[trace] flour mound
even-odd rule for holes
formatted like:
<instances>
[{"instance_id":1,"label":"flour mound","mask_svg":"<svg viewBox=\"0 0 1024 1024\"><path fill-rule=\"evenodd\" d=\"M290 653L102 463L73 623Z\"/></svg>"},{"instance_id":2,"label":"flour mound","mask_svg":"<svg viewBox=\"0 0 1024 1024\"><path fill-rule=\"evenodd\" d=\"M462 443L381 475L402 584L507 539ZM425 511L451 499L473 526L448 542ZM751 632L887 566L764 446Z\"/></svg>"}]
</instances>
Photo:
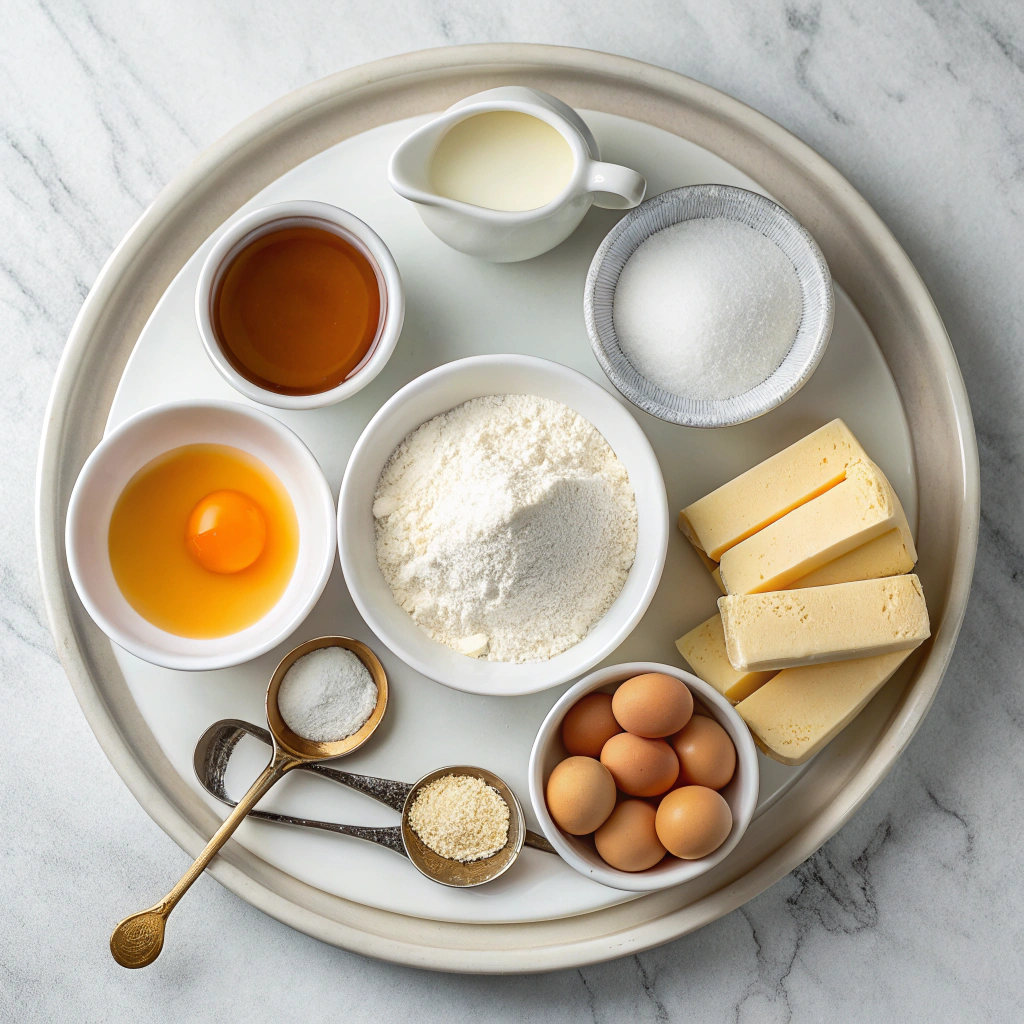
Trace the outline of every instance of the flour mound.
<instances>
[{"instance_id":1,"label":"flour mound","mask_svg":"<svg viewBox=\"0 0 1024 1024\"><path fill-rule=\"evenodd\" d=\"M459 641L486 634L488 660L518 663L550 659L581 641L620 593L635 557L637 538L636 500L625 469L599 432L573 410L552 400L526 395L504 395L474 399L428 421L407 436L390 457L379 480L373 508L378 563L398 603L429 636L457 650Z\"/></svg>"}]
</instances>

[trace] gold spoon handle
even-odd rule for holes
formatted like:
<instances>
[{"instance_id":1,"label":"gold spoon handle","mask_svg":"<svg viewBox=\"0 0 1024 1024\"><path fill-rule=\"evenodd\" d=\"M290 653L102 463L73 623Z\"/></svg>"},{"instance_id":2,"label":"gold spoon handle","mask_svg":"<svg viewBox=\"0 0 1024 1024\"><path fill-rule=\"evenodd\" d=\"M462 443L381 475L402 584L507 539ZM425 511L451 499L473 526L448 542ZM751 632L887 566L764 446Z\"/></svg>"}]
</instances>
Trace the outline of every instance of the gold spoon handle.
<instances>
[{"instance_id":1,"label":"gold spoon handle","mask_svg":"<svg viewBox=\"0 0 1024 1024\"><path fill-rule=\"evenodd\" d=\"M303 762L292 756L276 751L274 757L218 829L186 873L164 898L147 910L131 915L120 922L111 936L110 947L114 959L122 966L132 968L147 966L157 958L162 948L166 920L180 899L200 875L234 832L243 819L268 790L288 771Z\"/></svg>"},{"instance_id":2,"label":"gold spoon handle","mask_svg":"<svg viewBox=\"0 0 1024 1024\"><path fill-rule=\"evenodd\" d=\"M289 768L294 767L298 762L289 756L278 754L263 771L215 833L188 871L161 902L167 905L167 915L201 874L237 828L241 821L255 805Z\"/></svg>"}]
</instances>

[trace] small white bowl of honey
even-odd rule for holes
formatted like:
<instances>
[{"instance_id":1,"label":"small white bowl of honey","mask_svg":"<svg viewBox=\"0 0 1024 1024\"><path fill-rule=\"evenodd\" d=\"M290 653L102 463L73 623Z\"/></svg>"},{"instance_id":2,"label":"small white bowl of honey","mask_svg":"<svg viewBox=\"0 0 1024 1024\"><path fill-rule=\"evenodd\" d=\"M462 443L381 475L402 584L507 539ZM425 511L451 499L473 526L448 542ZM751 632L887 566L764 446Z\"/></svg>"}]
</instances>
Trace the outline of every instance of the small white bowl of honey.
<instances>
[{"instance_id":1,"label":"small white bowl of honey","mask_svg":"<svg viewBox=\"0 0 1024 1024\"><path fill-rule=\"evenodd\" d=\"M317 460L294 432L264 412L232 402L186 401L157 406L134 415L105 437L86 460L72 493L66 521L66 551L71 578L87 611L111 641L147 662L178 670L211 670L244 663L282 643L305 619L326 587L336 552L335 506L330 488Z\"/></svg>"},{"instance_id":2,"label":"small white bowl of honey","mask_svg":"<svg viewBox=\"0 0 1024 1024\"><path fill-rule=\"evenodd\" d=\"M313 201L292 201L265 207L241 217L222 233L204 261L197 287L195 303L196 318L205 349L218 372L240 393L259 404L293 410L323 407L344 400L366 386L382 369L395 349L404 321L404 291L397 265L383 240L361 219L332 205Z\"/></svg>"}]
</instances>

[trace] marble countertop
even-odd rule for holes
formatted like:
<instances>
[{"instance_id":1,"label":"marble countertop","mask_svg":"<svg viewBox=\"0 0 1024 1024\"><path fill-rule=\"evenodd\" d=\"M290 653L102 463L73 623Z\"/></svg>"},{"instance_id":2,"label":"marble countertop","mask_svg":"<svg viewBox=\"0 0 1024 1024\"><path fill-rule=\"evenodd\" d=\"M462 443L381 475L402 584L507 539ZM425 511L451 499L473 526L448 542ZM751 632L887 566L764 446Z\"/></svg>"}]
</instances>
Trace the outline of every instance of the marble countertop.
<instances>
[{"instance_id":1,"label":"marble countertop","mask_svg":"<svg viewBox=\"0 0 1024 1024\"><path fill-rule=\"evenodd\" d=\"M11 0L0 41L0 336L6 369L0 380L0 430L5 480L0 499L0 660L9 737L0 756L6 779L0 806L0 1021L299 1020L324 1012L347 1021L796 1021L1018 1020L1024 991L1020 967L1024 905L1019 843L1024 786L1024 521L1020 516L1024 374L1024 8L1013 0L839 0L835 3L649 0L641 4L552 0L498 7L478 0L309 2L293 5L215 0L137 4L121 0ZM45 620L37 577L32 511L36 454L50 382L73 319L103 261L144 208L177 171L230 127L287 91L340 69L395 53L444 44L507 40L561 43L617 52L686 73L744 100L794 132L839 168L885 219L931 288L956 348L974 410L982 463L982 518L975 588L953 662L931 712L904 757L849 824L810 860L742 909L665 947L605 965L538 977L476 978L429 974L368 960L324 945L265 917L204 876L171 921L175 953L140 973L118 969L105 949L112 922L156 896L153 880L178 877L183 856L134 800L99 750L64 677Z\"/></svg>"}]
</instances>

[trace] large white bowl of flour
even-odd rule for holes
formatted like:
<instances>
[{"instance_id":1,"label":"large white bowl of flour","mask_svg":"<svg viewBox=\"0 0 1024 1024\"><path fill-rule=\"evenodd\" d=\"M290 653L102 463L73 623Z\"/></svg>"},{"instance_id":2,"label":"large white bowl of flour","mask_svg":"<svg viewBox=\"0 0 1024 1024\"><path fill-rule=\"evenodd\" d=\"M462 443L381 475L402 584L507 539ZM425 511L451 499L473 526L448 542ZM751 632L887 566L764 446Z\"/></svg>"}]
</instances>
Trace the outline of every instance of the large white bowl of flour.
<instances>
[{"instance_id":1,"label":"large white bowl of flour","mask_svg":"<svg viewBox=\"0 0 1024 1024\"><path fill-rule=\"evenodd\" d=\"M663 477L653 449L634 418L617 398L583 374L547 360L521 355L476 356L446 364L419 377L397 392L377 413L360 436L348 464L339 496L339 553L346 582L356 607L382 642L414 669L437 681L466 692L510 696L536 692L580 676L610 654L632 631L650 604L662 575L668 542L669 516ZM624 583L609 607L580 641L551 657L517 663L466 656L430 637L398 602L378 562L374 502L382 472L397 447L423 424L474 399L505 395L530 395L564 404L597 429L626 471L636 508L636 551Z\"/></svg>"}]
</instances>

